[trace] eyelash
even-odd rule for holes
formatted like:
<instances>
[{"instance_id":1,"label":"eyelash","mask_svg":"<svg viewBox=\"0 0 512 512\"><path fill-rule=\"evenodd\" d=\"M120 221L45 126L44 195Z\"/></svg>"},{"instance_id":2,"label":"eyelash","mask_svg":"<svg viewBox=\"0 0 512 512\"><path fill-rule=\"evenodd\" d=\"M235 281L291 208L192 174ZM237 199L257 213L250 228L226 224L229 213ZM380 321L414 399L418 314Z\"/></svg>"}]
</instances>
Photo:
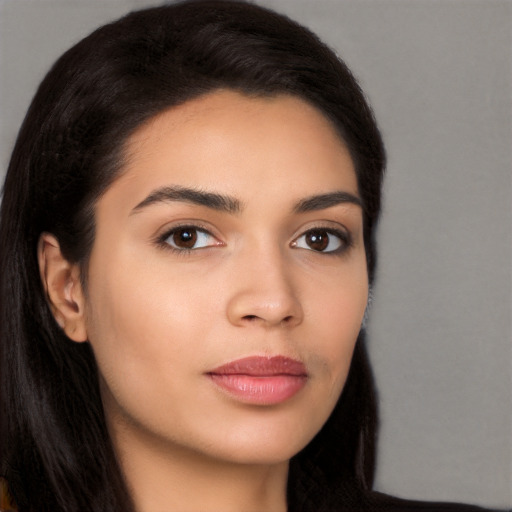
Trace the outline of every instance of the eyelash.
<instances>
[{"instance_id":1,"label":"eyelash","mask_svg":"<svg viewBox=\"0 0 512 512\"><path fill-rule=\"evenodd\" d=\"M290 245L295 248L307 250L315 253L332 256L340 255L346 252L354 244L350 233L342 230L323 226L317 226L309 229L293 240ZM156 241L159 246L176 254L185 255L200 249L224 245L221 243L215 243L200 247L180 248L174 247L168 242L169 238L180 231L185 232L189 230L212 238L215 239L209 230L199 225L191 224L173 226L173 228L158 236ZM332 243L331 237L333 236L339 239L339 246L328 251L322 250L315 250L311 248L303 247L298 246L298 241L307 236L317 234L328 234L327 247Z\"/></svg>"},{"instance_id":2,"label":"eyelash","mask_svg":"<svg viewBox=\"0 0 512 512\"><path fill-rule=\"evenodd\" d=\"M180 231L184 232L188 230L207 235L213 239L215 238L208 229L196 224L187 224L175 226L165 232L157 238L157 244L164 249L180 255L185 255L202 248L203 247L197 248L192 247L190 248L180 248L174 247L168 242L169 238ZM205 248L223 244L219 243L217 244L211 244L204 247Z\"/></svg>"},{"instance_id":3,"label":"eyelash","mask_svg":"<svg viewBox=\"0 0 512 512\"><path fill-rule=\"evenodd\" d=\"M331 228L333 227L318 226L309 229L295 239L292 243L292 247L303 248L297 246L297 241L309 235L320 234L328 234L328 245L331 245L331 237L334 236L339 239L339 246L328 251L317 251L312 248L308 249L304 247L305 250L310 250L315 253L332 256L338 256L344 253L353 246L353 241L350 233L339 229Z\"/></svg>"}]
</instances>

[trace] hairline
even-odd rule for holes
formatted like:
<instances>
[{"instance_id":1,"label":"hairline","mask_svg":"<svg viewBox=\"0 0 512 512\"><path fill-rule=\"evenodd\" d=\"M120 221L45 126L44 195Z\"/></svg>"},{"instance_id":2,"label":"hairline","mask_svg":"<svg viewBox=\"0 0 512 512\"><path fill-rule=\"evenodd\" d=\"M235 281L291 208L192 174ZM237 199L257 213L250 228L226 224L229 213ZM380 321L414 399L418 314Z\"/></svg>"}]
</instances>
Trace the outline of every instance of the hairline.
<instances>
[{"instance_id":1,"label":"hairline","mask_svg":"<svg viewBox=\"0 0 512 512\"><path fill-rule=\"evenodd\" d=\"M223 84L213 86L207 90L200 91L182 100L162 107L155 112L148 112L144 119L137 123L122 136L120 141L114 149L114 163L107 179L92 196L86 204L87 215L91 217L91 235L86 252L78 262L80 273L80 281L84 292L87 297L89 262L95 240L96 228L96 210L97 204L114 183L124 175L132 157L135 153L133 139L136 134L165 113L199 99L208 97L219 92L228 91L235 92L247 98L277 99L281 97L292 97L304 102L317 111L329 124L340 141L348 150L354 169L357 183L359 174L357 156L348 142L343 132L343 127L336 121L336 117L328 113L325 108L321 107L320 102L315 102L305 94L295 91L291 91L282 86L269 86L267 90L262 86L251 88L236 87ZM357 194L360 200L364 217L367 213L367 209L360 191L358 182Z\"/></svg>"}]
</instances>

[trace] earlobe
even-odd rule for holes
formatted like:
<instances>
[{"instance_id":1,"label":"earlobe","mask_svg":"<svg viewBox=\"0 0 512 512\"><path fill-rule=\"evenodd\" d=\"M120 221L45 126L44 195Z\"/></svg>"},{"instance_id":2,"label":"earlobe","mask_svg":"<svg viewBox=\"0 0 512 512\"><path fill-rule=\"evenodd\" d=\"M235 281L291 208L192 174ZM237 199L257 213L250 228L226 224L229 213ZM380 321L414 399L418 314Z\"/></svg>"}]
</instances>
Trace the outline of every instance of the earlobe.
<instances>
[{"instance_id":1,"label":"earlobe","mask_svg":"<svg viewBox=\"0 0 512 512\"><path fill-rule=\"evenodd\" d=\"M41 279L44 287L49 305L56 321L71 340L78 342L87 341L87 334L85 322L85 299L80 278L80 271L79 266L66 260L62 254L58 240L52 235L48 233L42 233L39 239L38 246L38 260Z\"/></svg>"}]
</instances>

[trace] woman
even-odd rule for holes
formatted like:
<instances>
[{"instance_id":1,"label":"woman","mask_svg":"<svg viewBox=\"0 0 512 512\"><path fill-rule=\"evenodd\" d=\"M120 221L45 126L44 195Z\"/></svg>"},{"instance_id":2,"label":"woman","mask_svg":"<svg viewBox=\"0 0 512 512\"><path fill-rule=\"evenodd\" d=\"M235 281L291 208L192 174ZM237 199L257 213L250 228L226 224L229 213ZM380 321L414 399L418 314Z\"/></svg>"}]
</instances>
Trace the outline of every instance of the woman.
<instances>
[{"instance_id":1,"label":"woman","mask_svg":"<svg viewBox=\"0 0 512 512\"><path fill-rule=\"evenodd\" d=\"M93 33L61 57L40 86L20 132L6 178L0 228L2 385L2 472L21 511L296 510L463 509L459 506L415 504L372 493L377 418L375 395L361 327L375 270L375 229L379 214L384 150L373 115L349 70L311 33L283 17L249 4L216 1L186 3L138 12Z\"/></svg>"}]
</instances>

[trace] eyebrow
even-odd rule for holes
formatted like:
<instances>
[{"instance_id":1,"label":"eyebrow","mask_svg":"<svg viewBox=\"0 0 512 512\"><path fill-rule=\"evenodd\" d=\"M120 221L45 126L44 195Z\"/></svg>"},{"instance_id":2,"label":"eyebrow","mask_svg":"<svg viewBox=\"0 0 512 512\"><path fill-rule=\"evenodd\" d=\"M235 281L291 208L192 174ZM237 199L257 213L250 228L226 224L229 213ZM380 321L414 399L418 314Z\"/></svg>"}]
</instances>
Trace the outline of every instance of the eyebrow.
<instances>
[{"instance_id":1,"label":"eyebrow","mask_svg":"<svg viewBox=\"0 0 512 512\"><path fill-rule=\"evenodd\" d=\"M303 213L326 209L341 204L348 203L356 205L362 208L362 202L358 197L350 193L343 191L336 191L329 193L321 194L308 197L301 200L295 205L294 210L295 213Z\"/></svg>"},{"instance_id":2,"label":"eyebrow","mask_svg":"<svg viewBox=\"0 0 512 512\"><path fill-rule=\"evenodd\" d=\"M233 214L238 213L242 210L242 203L237 199L229 196L187 187L174 186L159 188L150 193L145 199L132 209L132 213L136 213L146 207L157 203L168 202L186 202Z\"/></svg>"},{"instance_id":3,"label":"eyebrow","mask_svg":"<svg viewBox=\"0 0 512 512\"><path fill-rule=\"evenodd\" d=\"M234 214L239 213L243 210L243 205L241 201L231 196L187 187L177 186L165 186L157 189L153 191L143 200L133 208L131 214L136 213L145 208L153 204L170 202L185 202L207 207L219 211ZM350 193L342 191L333 192L309 196L298 201L293 208L294 213L304 213L326 209L341 204L349 203L362 207L362 202L358 197Z\"/></svg>"}]
</instances>

